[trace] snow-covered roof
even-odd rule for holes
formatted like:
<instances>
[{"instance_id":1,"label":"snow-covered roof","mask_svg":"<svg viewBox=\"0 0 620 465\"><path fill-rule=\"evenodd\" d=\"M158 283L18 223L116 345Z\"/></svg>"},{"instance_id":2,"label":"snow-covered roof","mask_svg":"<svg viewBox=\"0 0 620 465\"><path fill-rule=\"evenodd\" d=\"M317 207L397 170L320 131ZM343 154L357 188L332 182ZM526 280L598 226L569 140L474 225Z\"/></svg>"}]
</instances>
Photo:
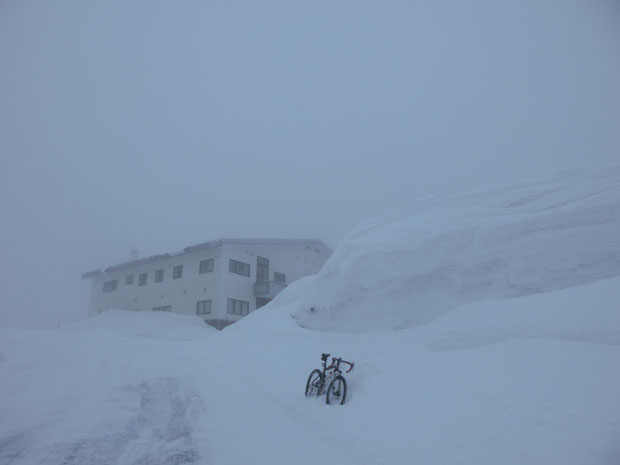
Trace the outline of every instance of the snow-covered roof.
<instances>
[{"instance_id":1,"label":"snow-covered roof","mask_svg":"<svg viewBox=\"0 0 620 465\"><path fill-rule=\"evenodd\" d=\"M269 238L258 239L256 238L222 238L215 240L206 242L186 247L180 251L155 255L122 263L105 268L103 271L99 269L87 272L82 274L82 279L89 279L104 273L111 273L125 269L149 263L158 262L181 256L221 247L228 246L235 246L288 245L311 244L317 246L330 255L333 250L322 241L318 239L303 239Z\"/></svg>"}]
</instances>

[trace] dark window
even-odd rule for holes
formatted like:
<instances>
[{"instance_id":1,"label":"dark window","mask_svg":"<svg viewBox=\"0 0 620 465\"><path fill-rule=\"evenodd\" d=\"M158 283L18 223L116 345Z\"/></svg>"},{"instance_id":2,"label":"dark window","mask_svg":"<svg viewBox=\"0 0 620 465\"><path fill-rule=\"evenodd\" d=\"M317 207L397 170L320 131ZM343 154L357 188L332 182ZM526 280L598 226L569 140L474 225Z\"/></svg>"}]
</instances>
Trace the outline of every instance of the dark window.
<instances>
[{"instance_id":1,"label":"dark window","mask_svg":"<svg viewBox=\"0 0 620 465\"><path fill-rule=\"evenodd\" d=\"M257 275L256 282L265 282L269 280L269 260L265 258L261 257L257 257Z\"/></svg>"},{"instance_id":2,"label":"dark window","mask_svg":"<svg viewBox=\"0 0 620 465\"><path fill-rule=\"evenodd\" d=\"M104 293L116 291L118 286L118 280L112 280L110 281L104 282L103 289Z\"/></svg>"},{"instance_id":3,"label":"dark window","mask_svg":"<svg viewBox=\"0 0 620 465\"><path fill-rule=\"evenodd\" d=\"M269 299L260 297L256 297L256 309L258 309L264 306L272 300Z\"/></svg>"},{"instance_id":4,"label":"dark window","mask_svg":"<svg viewBox=\"0 0 620 465\"><path fill-rule=\"evenodd\" d=\"M171 305L169 305L165 306L153 307L152 311L166 311L170 312L171 310Z\"/></svg>"},{"instance_id":5,"label":"dark window","mask_svg":"<svg viewBox=\"0 0 620 465\"><path fill-rule=\"evenodd\" d=\"M201 274L214 271L214 259L212 258L210 259L200 261L199 270L199 274Z\"/></svg>"},{"instance_id":6,"label":"dark window","mask_svg":"<svg viewBox=\"0 0 620 465\"><path fill-rule=\"evenodd\" d=\"M198 301L196 307L196 314L199 315L210 314L211 312L211 300L206 300L202 301Z\"/></svg>"},{"instance_id":7,"label":"dark window","mask_svg":"<svg viewBox=\"0 0 620 465\"><path fill-rule=\"evenodd\" d=\"M227 301L227 313L230 314L240 315L243 316L248 315L249 311L249 302L229 298Z\"/></svg>"},{"instance_id":8,"label":"dark window","mask_svg":"<svg viewBox=\"0 0 620 465\"><path fill-rule=\"evenodd\" d=\"M183 265L178 265L173 268L173 279L177 279L182 278L183 270Z\"/></svg>"},{"instance_id":9,"label":"dark window","mask_svg":"<svg viewBox=\"0 0 620 465\"><path fill-rule=\"evenodd\" d=\"M230 259L229 264L229 272L235 273L238 274L249 277L250 275L250 266L249 264L234 260Z\"/></svg>"},{"instance_id":10,"label":"dark window","mask_svg":"<svg viewBox=\"0 0 620 465\"><path fill-rule=\"evenodd\" d=\"M162 282L164 278L164 270L162 269L158 270L155 270L155 275L154 282Z\"/></svg>"},{"instance_id":11,"label":"dark window","mask_svg":"<svg viewBox=\"0 0 620 465\"><path fill-rule=\"evenodd\" d=\"M286 284L286 275L282 273L274 272L274 281L279 283Z\"/></svg>"},{"instance_id":12,"label":"dark window","mask_svg":"<svg viewBox=\"0 0 620 465\"><path fill-rule=\"evenodd\" d=\"M140 273L139 276L138 286L146 285L147 281L147 273Z\"/></svg>"},{"instance_id":13,"label":"dark window","mask_svg":"<svg viewBox=\"0 0 620 465\"><path fill-rule=\"evenodd\" d=\"M126 275L125 283L126 285L130 285L133 284L134 280L134 274L128 274L130 275Z\"/></svg>"}]
</instances>

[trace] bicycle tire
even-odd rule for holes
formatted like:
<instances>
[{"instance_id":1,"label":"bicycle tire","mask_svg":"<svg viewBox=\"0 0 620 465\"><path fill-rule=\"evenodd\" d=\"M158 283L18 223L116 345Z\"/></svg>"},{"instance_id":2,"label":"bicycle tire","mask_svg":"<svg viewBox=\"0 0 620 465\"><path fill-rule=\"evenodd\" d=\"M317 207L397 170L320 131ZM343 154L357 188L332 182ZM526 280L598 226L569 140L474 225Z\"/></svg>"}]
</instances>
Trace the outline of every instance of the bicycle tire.
<instances>
[{"instance_id":1,"label":"bicycle tire","mask_svg":"<svg viewBox=\"0 0 620 465\"><path fill-rule=\"evenodd\" d=\"M342 405L345 403L346 399L347 390L346 381L344 377L340 375L336 375L331 381L327 389L326 396L326 403L331 405L336 404Z\"/></svg>"},{"instance_id":2,"label":"bicycle tire","mask_svg":"<svg viewBox=\"0 0 620 465\"><path fill-rule=\"evenodd\" d=\"M307 381L306 386L305 395L308 397L314 395L319 395L323 387L324 380L321 371L315 368L310 374Z\"/></svg>"}]
</instances>

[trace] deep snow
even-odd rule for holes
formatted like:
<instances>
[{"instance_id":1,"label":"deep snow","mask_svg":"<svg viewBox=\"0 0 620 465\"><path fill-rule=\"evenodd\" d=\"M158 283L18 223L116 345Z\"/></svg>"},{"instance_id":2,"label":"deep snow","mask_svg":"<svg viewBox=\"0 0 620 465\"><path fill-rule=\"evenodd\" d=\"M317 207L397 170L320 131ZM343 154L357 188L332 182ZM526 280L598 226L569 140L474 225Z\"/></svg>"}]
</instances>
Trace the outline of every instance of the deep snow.
<instances>
[{"instance_id":1,"label":"deep snow","mask_svg":"<svg viewBox=\"0 0 620 465\"><path fill-rule=\"evenodd\" d=\"M620 461L620 257L620 171L618 165L582 173L563 173L521 185L417 202L409 209L364 222L345 239L320 274L294 283L270 304L219 333L195 318L157 312L111 311L71 327L47 331L0 329L0 465L67 464L336 464L617 465ZM346 375L350 387L347 405L326 406L323 398L305 398L303 393L308 372L319 365L322 351L356 362L354 371Z\"/></svg>"},{"instance_id":2,"label":"deep snow","mask_svg":"<svg viewBox=\"0 0 620 465\"><path fill-rule=\"evenodd\" d=\"M427 325L398 331L354 334L313 331L299 327L284 307L270 306L219 333L192 318L160 313L109 312L74 327L50 331L0 330L0 464L181 464L297 463L382 464L438 463L463 464L617 464L620 459L620 375L617 368L620 357L620 277L560 291L504 301L476 303L457 309ZM355 370L347 375L350 395L346 406L326 406L323 399L306 399L303 394L306 377L324 351L356 361Z\"/></svg>"},{"instance_id":3,"label":"deep snow","mask_svg":"<svg viewBox=\"0 0 620 465\"><path fill-rule=\"evenodd\" d=\"M576 171L564 171L513 185L496 187L472 193L419 200L406 208L364 221L343 239L320 273L288 288L278 300L289 305L302 326L320 330L369 331L397 329L426 323L463 304L482 300L511 298L559 289L620 275L620 164L607 164L598 167Z\"/></svg>"}]
</instances>

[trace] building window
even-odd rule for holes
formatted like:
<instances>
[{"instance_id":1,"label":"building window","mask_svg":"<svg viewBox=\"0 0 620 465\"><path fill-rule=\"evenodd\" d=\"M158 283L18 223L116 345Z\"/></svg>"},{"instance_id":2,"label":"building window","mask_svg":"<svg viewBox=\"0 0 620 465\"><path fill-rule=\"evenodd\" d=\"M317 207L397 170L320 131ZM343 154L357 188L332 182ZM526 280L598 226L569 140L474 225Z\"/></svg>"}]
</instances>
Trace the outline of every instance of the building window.
<instances>
[{"instance_id":1,"label":"building window","mask_svg":"<svg viewBox=\"0 0 620 465\"><path fill-rule=\"evenodd\" d=\"M274 272L274 281L279 283L286 284L286 275L282 273Z\"/></svg>"},{"instance_id":2,"label":"building window","mask_svg":"<svg viewBox=\"0 0 620 465\"><path fill-rule=\"evenodd\" d=\"M249 302L229 298L227 301L227 313L230 314L239 315L243 316L248 315L249 311Z\"/></svg>"},{"instance_id":3,"label":"building window","mask_svg":"<svg viewBox=\"0 0 620 465\"><path fill-rule=\"evenodd\" d=\"M169 305L165 306L153 307L152 311L166 311L170 312L171 310L171 305Z\"/></svg>"},{"instance_id":4,"label":"building window","mask_svg":"<svg viewBox=\"0 0 620 465\"><path fill-rule=\"evenodd\" d=\"M125 283L126 285L130 285L133 284L134 280L134 274L128 274L130 275L126 275Z\"/></svg>"},{"instance_id":5,"label":"building window","mask_svg":"<svg viewBox=\"0 0 620 465\"><path fill-rule=\"evenodd\" d=\"M104 282L103 289L104 293L116 291L118 286L118 280L112 280L110 281Z\"/></svg>"},{"instance_id":6,"label":"building window","mask_svg":"<svg viewBox=\"0 0 620 465\"><path fill-rule=\"evenodd\" d=\"M182 278L183 270L183 265L178 265L173 268L173 279L177 279Z\"/></svg>"},{"instance_id":7,"label":"building window","mask_svg":"<svg viewBox=\"0 0 620 465\"><path fill-rule=\"evenodd\" d=\"M257 257L257 273L256 282L265 282L269 280L269 260L265 258L261 257Z\"/></svg>"},{"instance_id":8,"label":"building window","mask_svg":"<svg viewBox=\"0 0 620 465\"><path fill-rule=\"evenodd\" d=\"M211 313L211 300L206 300L202 301L198 301L196 307L196 315L200 315L209 314Z\"/></svg>"},{"instance_id":9,"label":"building window","mask_svg":"<svg viewBox=\"0 0 620 465\"><path fill-rule=\"evenodd\" d=\"M199 268L199 274L202 274L215 271L214 270L214 259L213 258L209 259L200 261Z\"/></svg>"},{"instance_id":10,"label":"building window","mask_svg":"<svg viewBox=\"0 0 620 465\"><path fill-rule=\"evenodd\" d=\"M141 286L146 285L147 281L147 273L141 273L139 274L139 278L138 285Z\"/></svg>"},{"instance_id":11,"label":"building window","mask_svg":"<svg viewBox=\"0 0 620 465\"><path fill-rule=\"evenodd\" d=\"M160 282L162 282L164 278L164 270L162 269L158 270L155 270L155 276L154 281L155 283Z\"/></svg>"},{"instance_id":12,"label":"building window","mask_svg":"<svg viewBox=\"0 0 620 465\"><path fill-rule=\"evenodd\" d=\"M250 265L246 263L230 259L229 264L229 272L238 274L249 277L250 275Z\"/></svg>"}]
</instances>

